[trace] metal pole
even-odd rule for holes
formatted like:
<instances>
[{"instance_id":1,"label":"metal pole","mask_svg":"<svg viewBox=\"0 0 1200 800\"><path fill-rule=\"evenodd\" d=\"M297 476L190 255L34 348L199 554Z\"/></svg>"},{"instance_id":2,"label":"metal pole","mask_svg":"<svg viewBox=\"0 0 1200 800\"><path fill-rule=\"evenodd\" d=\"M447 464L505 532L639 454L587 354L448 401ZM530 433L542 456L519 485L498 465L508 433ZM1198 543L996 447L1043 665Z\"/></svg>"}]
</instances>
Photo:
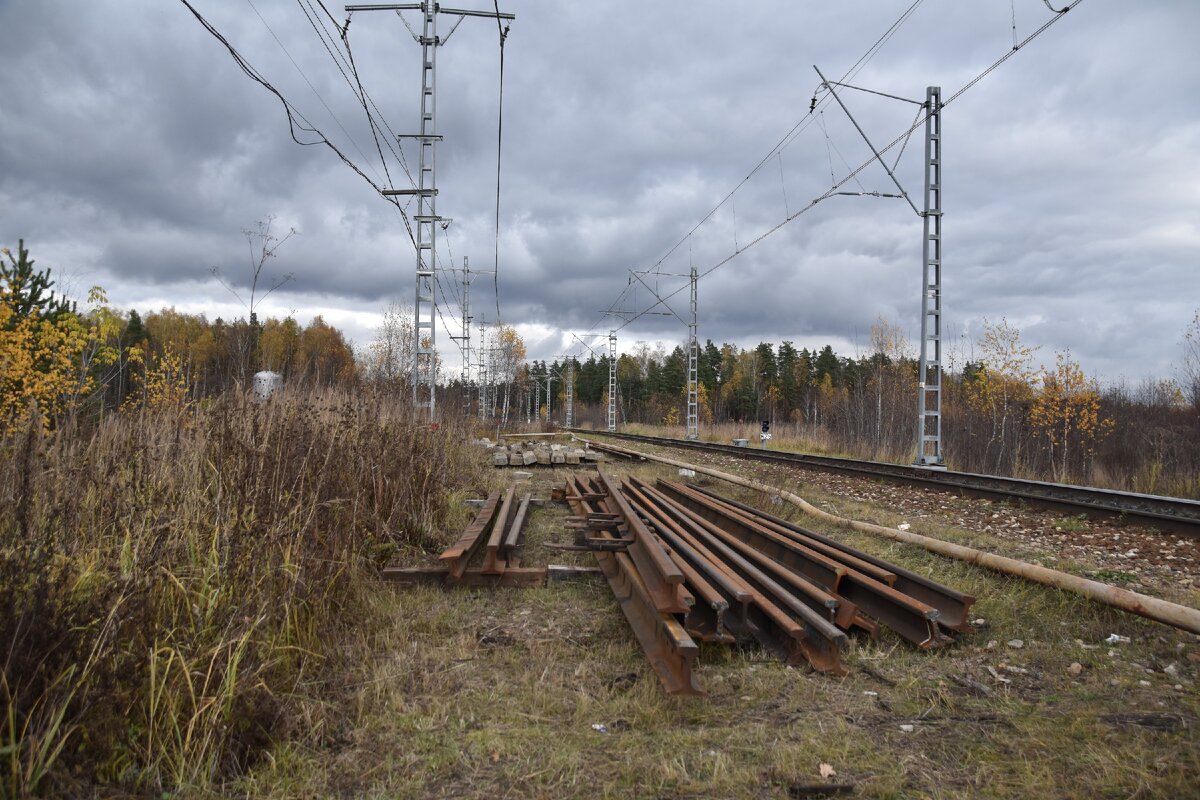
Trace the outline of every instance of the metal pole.
<instances>
[{"instance_id":1,"label":"metal pole","mask_svg":"<svg viewBox=\"0 0 1200 800\"><path fill-rule=\"evenodd\" d=\"M609 386L607 428L608 432L616 432L617 427L616 418L617 365L616 344L616 330L611 330L609 336Z\"/></svg>"},{"instance_id":2,"label":"metal pole","mask_svg":"<svg viewBox=\"0 0 1200 800\"><path fill-rule=\"evenodd\" d=\"M566 396L565 427L569 428L574 427L573 401L575 374L574 368L575 364L573 357L568 357L568 374L566 386Z\"/></svg>"},{"instance_id":3,"label":"metal pole","mask_svg":"<svg viewBox=\"0 0 1200 800\"><path fill-rule=\"evenodd\" d=\"M487 349L486 345L485 318L482 314L479 325L480 341L478 350L479 358L478 362L477 377L479 388L478 394L479 400L478 412L479 420L482 421L486 419L487 383L485 356Z\"/></svg>"},{"instance_id":4,"label":"metal pole","mask_svg":"<svg viewBox=\"0 0 1200 800\"><path fill-rule=\"evenodd\" d=\"M689 338L688 353L686 438L690 440L698 440L698 341L697 335L698 321L697 286L698 281L697 270L693 265L690 271L690 309Z\"/></svg>"},{"instance_id":5,"label":"metal pole","mask_svg":"<svg viewBox=\"0 0 1200 800\"><path fill-rule=\"evenodd\" d=\"M513 21L514 15L508 13L442 8L438 3L428 0L420 3L388 3L352 4L345 7L348 13L367 11L420 11L423 18L422 34L418 39L422 49L421 110L419 133L400 136L416 139L419 147L419 166L415 189L390 189L382 191L385 196L417 196L417 208L413 218L416 223L416 244L417 248L414 320L413 401L417 408L428 408L430 421L436 419L436 384L437 376L435 272L436 268L436 229L442 219L436 212L436 144L442 137L436 133L436 49L445 42L437 35L437 14L450 14L459 18L450 34L466 16ZM485 394L481 386L481 402Z\"/></svg>"},{"instance_id":6,"label":"metal pole","mask_svg":"<svg viewBox=\"0 0 1200 800\"><path fill-rule=\"evenodd\" d=\"M436 31L437 5L428 1L422 5L423 27L420 42L422 49L421 110L420 131L417 137L419 152L419 170L417 184L417 211L414 217L417 228L417 249L415 298L414 403L418 408L428 408L430 421L436 418L436 379L435 272L436 234L439 218L436 211L436 58L438 41Z\"/></svg>"},{"instance_id":7,"label":"metal pole","mask_svg":"<svg viewBox=\"0 0 1200 800\"><path fill-rule=\"evenodd\" d=\"M941 141L941 116L940 87L927 87L927 104L925 162L925 197L923 219L923 268L921 310L921 339L918 381L918 404L916 465L939 468L945 468L941 437L942 240Z\"/></svg>"},{"instance_id":8,"label":"metal pole","mask_svg":"<svg viewBox=\"0 0 1200 800\"><path fill-rule=\"evenodd\" d=\"M463 259L464 273L462 320L464 343L462 379L464 389L465 413L469 414L470 406L470 386L471 326L472 318L470 314L470 274L468 258L464 255Z\"/></svg>"}]
</instances>

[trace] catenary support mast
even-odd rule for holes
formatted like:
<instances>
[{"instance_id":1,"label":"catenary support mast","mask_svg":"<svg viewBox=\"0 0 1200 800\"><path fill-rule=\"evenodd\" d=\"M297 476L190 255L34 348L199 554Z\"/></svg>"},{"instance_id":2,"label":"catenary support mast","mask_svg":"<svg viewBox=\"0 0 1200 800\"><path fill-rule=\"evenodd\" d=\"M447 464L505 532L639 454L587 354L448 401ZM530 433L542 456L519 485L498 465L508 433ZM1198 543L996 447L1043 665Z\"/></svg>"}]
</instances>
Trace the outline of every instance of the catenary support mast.
<instances>
[{"instance_id":1,"label":"catenary support mast","mask_svg":"<svg viewBox=\"0 0 1200 800\"><path fill-rule=\"evenodd\" d=\"M608 344L609 368L609 385L607 419L607 430L615 433L617 428L616 417L617 367L617 343L616 330L611 330L609 336Z\"/></svg>"},{"instance_id":2,"label":"catenary support mast","mask_svg":"<svg viewBox=\"0 0 1200 800\"><path fill-rule=\"evenodd\" d=\"M690 311L687 378L687 402L686 437L690 440L699 440L698 428L698 316L697 289L698 276L696 268L692 266L690 272Z\"/></svg>"},{"instance_id":3,"label":"catenary support mast","mask_svg":"<svg viewBox=\"0 0 1200 800\"><path fill-rule=\"evenodd\" d=\"M443 219L437 214L436 145L442 138L437 132L436 105L436 50L445 42L437 34L438 14L457 16L460 22L467 16L507 20L516 19L513 14L446 8L435 2L401 4L361 4L344 6L348 14L360 11L421 11L423 21L418 41L422 49L420 119L419 133L399 136L416 140L420 151L417 185L414 189L384 190L385 195L416 195L417 211L413 218L416 223L416 278L414 320L413 402L419 408L427 408L430 421L436 419L436 383L437 377L436 320L436 230Z\"/></svg>"},{"instance_id":4,"label":"catenary support mast","mask_svg":"<svg viewBox=\"0 0 1200 800\"><path fill-rule=\"evenodd\" d=\"M918 391L917 450L915 463L920 466L945 467L941 436L942 338L942 229L941 112L940 87L927 87L927 114L925 128L925 197L923 217L923 252L920 361Z\"/></svg>"}]
</instances>

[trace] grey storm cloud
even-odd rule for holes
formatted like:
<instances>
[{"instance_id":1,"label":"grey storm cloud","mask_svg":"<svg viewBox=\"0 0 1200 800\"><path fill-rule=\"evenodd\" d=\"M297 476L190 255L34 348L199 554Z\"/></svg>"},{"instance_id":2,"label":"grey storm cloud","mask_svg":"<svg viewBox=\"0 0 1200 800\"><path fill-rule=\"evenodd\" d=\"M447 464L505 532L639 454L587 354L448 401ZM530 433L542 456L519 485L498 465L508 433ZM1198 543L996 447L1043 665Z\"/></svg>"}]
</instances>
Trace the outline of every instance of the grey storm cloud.
<instances>
[{"instance_id":1,"label":"grey storm cloud","mask_svg":"<svg viewBox=\"0 0 1200 800\"><path fill-rule=\"evenodd\" d=\"M871 325L882 316L917 338L921 221L902 200L840 196L824 201L753 246L746 246L870 157L870 151L835 104L808 116L818 64L831 79L841 76L909 5L872 0L851 4L553 3L512 0L501 7L518 15L505 46L499 303L504 321L523 326L536 359L580 349L567 332L606 332L622 322L599 315L625 291L619 310L638 313L653 303L648 289L629 286L629 268L683 274L692 263L702 272L742 250L700 282L701 337L749 345L764 340L865 348ZM239 313L238 303L209 273L213 266L239 291L248 277L245 229L273 216L276 233L300 230L269 267L296 277L271 298L273 313L324 314L363 342L388 302L412 302L414 250L397 212L327 148L293 143L280 101L243 74L223 46L176 0L0 0L6 66L0 78L0 243L25 238L37 259L80 287L100 282L118 306L171 303L213 315ZM1141 4L1086 0L944 111L946 333L970 340L986 319L1009 318L1048 363L1063 348L1106 379L1170 376L1184 329L1200 302L1200 106L1200 68L1193 54L1200 5L1186 0ZM500 51L494 21L468 18L438 53L439 213L454 219L443 238L440 261L492 269ZM403 167L387 148L382 163L359 101L303 11L332 29L317 0L194 0L193 4L261 74L377 184L407 185ZM860 86L921 101L930 83L949 96L1013 46L1013 23L1023 38L1052 17L1042 2L925 0L853 80ZM364 86L394 133L413 133L418 119L419 47L394 13L355 13L348 35ZM912 124L917 106L843 89L843 97L875 145L888 143ZM621 330L621 341L680 342L685 328L673 315L644 315ZM896 175L915 201L921 193L921 130L905 146ZM872 164L844 189L896 193L884 170ZM480 274L472 287L475 313L495 317L492 275ZM458 320L459 279L443 275L445 319ZM751 176L751 169L799 122L795 140ZM646 275L662 294L682 286L680 277ZM683 239L736 185L739 189L691 237ZM447 365L459 362L447 337L439 331ZM685 290L668 302L686 315ZM324 3L340 22L343 7Z\"/></svg>"}]
</instances>

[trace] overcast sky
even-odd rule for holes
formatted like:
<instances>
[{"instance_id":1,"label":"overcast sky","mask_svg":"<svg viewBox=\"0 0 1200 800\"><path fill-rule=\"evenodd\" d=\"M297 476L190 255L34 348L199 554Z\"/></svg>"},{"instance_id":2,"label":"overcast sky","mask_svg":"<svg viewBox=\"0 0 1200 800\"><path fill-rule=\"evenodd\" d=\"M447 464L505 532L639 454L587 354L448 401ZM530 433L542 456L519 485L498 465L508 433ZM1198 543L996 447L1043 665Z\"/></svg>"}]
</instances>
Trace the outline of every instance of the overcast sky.
<instances>
[{"instance_id":1,"label":"overcast sky","mask_svg":"<svg viewBox=\"0 0 1200 800\"><path fill-rule=\"evenodd\" d=\"M629 269L677 273L712 267L820 195L871 154L844 114L827 96L806 122L820 69L840 78L910 3L536 2L509 0L500 7L517 15L505 47L503 160L498 285L501 318L518 326L537 359L582 349L569 332L603 332L622 323L600 315L627 286ZM294 144L279 101L243 73L226 50L178 0L0 0L4 69L0 71L0 243L13 248L18 238L78 296L100 283L115 305L144 312L165 306L231 319L246 311L210 274L214 265L242 294L250 271L243 229L272 216L276 232L299 231L268 265L269 277L292 273L296 279L267 299L263 313L324 317L364 344L390 301L412 304L414 251L395 209L326 147ZM1200 2L1086 0L944 110L944 302L947 339L965 356L984 319L1008 318L1047 365L1065 347L1105 381L1172 375L1185 328L1200 303L1200 60L1195 56ZM903 200L840 196L825 200L700 281L700 336L750 346L763 339L863 353L878 317L902 326L915 346L919 324L921 220ZM438 212L454 219L440 248L440 264L492 269L500 38L494 21L468 17L438 52ZM192 0L194 5L260 73L373 180L383 184L383 169L359 102L305 15L306 1ZM855 85L920 101L931 83L947 98L1007 51L1023 38L1054 16L1042 0L925 0L852 80ZM363 84L395 133L418 130L420 48L394 12L355 13L348 37ZM888 143L912 124L916 105L842 89L845 102L876 146ZM687 329L673 316L645 316L620 331L620 345L682 342ZM923 145L919 129L900 158L896 176L920 207ZM659 261L801 121L800 133L666 260ZM886 173L875 164L843 189L896 193ZM496 303L490 274L474 279L473 310L494 320ZM444 315L453 327L460 316L457 283L446 273ZM652 300L641 287L627 294L620 311L641 312ZM459 353L440 326L439 343L446 365L456 371ZM681 286L680 278L646 276L665 293ZM387 166L397 187L408 184L390 152ZM686 290L670 303L686 317ZM491 8L478 0L460 0L461 7ZM443 35L456 18L440 17ZM343 6L325 3L340 21Z\"/></svg>"}]
</instances>

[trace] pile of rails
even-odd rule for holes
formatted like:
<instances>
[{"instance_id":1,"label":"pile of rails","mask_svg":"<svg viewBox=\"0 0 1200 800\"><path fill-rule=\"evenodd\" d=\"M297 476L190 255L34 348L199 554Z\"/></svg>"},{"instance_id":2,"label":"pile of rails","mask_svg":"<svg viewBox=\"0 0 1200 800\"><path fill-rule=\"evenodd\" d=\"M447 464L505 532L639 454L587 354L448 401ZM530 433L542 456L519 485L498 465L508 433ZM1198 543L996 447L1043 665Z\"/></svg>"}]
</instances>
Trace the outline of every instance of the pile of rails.
<instances>
[{"instance_id":1,"label":"pile of rails","mask_svg":"<svg viewBox=\"0 0 1200 800\"><path fill-rule=\"evenodd\" d=\"M517 504L515 498L516 487L512 486L504 493L502 501L500 493L494 493L489 496L474 519L457 542L438 557L448 565L449 576L452 581L460 581L467 572L469 562L482 547L484 555L480 573L484 575L501 575L511 568L519 568L521 559L518 548L520 543L532 496L527 492Z\"/></svg>"},{"instance_id":2,"label":"pile of rails","mask_svg":"<svg viewBox=\"0 0 1200 800\"><path fill-rule=\"evenodd\" d=\"M438 556L445 566L438 568L386 568L381 575L386 579L404 583L436 581L448 586L537 586L545 584L547 572L545 567L528 568L521 566L521 551L524 540L524 527L530 513L531 495L527 493L517 501L515 485L503 493L496 492L489 496L457 542ZM482 562L476 567L469 566L478 556Z\"/></svg>"},{"instance_id":3,"label":"pile of rails","mask_svg":"<svg viewBox=\"0 0 1200 800\"><path fill-rule=\"evenodd\" d=\"M948 641L947 631L968 631L968 613L974 598L807 529L723 497L705 488L659 479L654 486L633 476L620 482L600 471L569 476L563 496L574 512L568 523L575 534L574 549L596 550L596 558L634 632L668 693L705 694L693 671L699 650L695 640L718 642L753 639L788 664L808 663L820 672L845 673L841 657L851 630L876 638L882 624L922 650Z\"/></svg>"}]
</instances>

